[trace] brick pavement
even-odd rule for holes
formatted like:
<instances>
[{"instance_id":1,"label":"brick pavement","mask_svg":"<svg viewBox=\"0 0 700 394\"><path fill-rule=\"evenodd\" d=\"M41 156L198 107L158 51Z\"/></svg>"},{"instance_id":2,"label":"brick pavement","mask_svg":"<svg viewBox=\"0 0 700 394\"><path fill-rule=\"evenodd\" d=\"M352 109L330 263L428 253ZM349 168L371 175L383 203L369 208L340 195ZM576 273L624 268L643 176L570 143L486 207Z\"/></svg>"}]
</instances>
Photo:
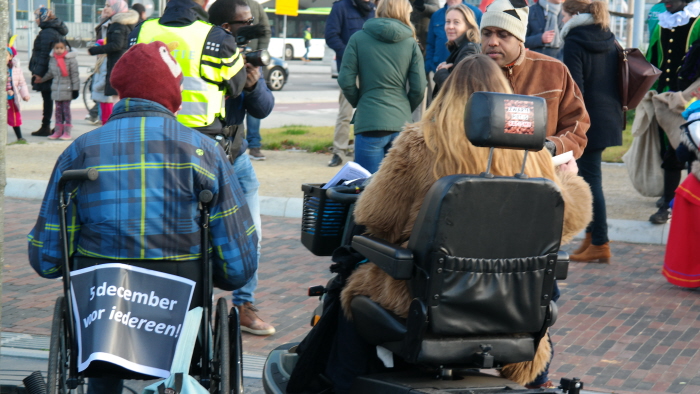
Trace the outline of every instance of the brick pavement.
<instances>
[{"instance_id":1,"label":"brick pavement","mask_svg":"<svg viewBox=\"0 0 700 394\"><path fill-rule=\"evenodd\" d=\"M588 388L627 393L700 393L700 295L698 291L678 288L668 284L659 272L663 259L664 247L618 243L612 243L614 257L612 265L572 264L569 271L569 279L561 283L562 297L559 303L559 319L552 330L556 353L550 370L552 381L564 376L582 378ZM317 304L317 299L305 297L308 285L323 284L330 278L327 258L314 257L299 243L299 219L263 217L264 235L259 287L256 297L261 316L277 328L277 334L269 337L260 337L244 334L244 352L263 356L279 344L302 339L307 332L311 312ZM61 287L60 281L51 281L37 277L28 265L26 257L26 235L32 226L39 208L38 201L6 199L5 266L3 274L3 305L2 330L48 335L53 303Z\"/></svg>"}]
</instances>

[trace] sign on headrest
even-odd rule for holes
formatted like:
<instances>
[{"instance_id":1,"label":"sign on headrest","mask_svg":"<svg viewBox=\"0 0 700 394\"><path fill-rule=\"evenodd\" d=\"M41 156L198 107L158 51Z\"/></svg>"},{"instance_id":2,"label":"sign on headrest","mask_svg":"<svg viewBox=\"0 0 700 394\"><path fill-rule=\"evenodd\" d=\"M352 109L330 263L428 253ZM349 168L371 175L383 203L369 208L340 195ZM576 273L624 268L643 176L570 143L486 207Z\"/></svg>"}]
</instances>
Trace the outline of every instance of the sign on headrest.
<instances>
[{"instance_id":1,"label":"sign on headrest","mask_svg":"<svg viewBox=\"0 0 700 394\"><path fill-rule=\"evenodd\" d=\"M474 92L468 102L464 114L464 123L467 137L472 144L479 147L489 147L534 150L538 151L543 148L546 136L547 108L544 98L521 95L487 92Z\"/></svg>"}]
</instances>

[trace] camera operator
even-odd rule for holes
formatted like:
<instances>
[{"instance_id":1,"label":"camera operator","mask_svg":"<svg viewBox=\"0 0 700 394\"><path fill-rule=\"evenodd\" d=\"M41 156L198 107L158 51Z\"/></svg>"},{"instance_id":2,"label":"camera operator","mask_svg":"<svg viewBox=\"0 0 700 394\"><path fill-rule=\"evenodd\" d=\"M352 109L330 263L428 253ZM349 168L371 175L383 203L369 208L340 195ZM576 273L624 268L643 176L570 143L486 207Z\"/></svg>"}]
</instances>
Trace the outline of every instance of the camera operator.
<instances>
[{"instance_id":1,"label":"camera operator","mask_svg":"<svg viewBox=\"0 0 700 394\"><path fill-rule=\"evenodd\" d=\"M265 51L246 52L245 45L252 39L262 37L265 33L264 27L260 25L253 26L254 20L250 8L244 0L217 0L210 8L210 22L221 27L235 36L240 51L245 57L246 80L241 96L226 98L226 125L232 127L243 128L242 124L246 114L259 119L267 117L273 109L274 99L262 76L260 66L269 64L269 54ZM230 153L237 156L234 162L234 169L243 190L257 230L258 240L261 240L261 224L258 191L259 184L249 157L246 153L247 143L245 137L238 151ZM270 335L275 333L275 328L258 317L256 313L254 294L258 280L257 271L252 279L243 287L233 292L233 302L239 310L241 329L255 335ZM260 244L258 244L258 260L260 255Z\"/></svg>"}]
</instances>

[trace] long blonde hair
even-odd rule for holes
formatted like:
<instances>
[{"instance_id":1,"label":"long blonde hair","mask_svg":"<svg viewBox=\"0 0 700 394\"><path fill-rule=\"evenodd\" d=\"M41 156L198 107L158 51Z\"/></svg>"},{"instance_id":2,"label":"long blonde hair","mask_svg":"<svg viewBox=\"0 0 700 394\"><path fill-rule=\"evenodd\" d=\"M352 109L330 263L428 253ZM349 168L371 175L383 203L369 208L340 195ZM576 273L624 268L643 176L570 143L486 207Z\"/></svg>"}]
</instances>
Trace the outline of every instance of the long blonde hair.
<instances>
[{"instance_id":1,"label":"long blonde hair","mask_svg":"<svg viewBox=\"0 0 700 394\"><path fill-rule=\"evenodd\" d=\"M419 123L428 149L437 155L433 167L433 174L436 180L447 175L460 174L478 174L486 170L489 149L476 147L470 143L465 134L464 119L464 109L472 92L483 91L513 93L509 83L496 63L483 53L469 56L457 64ZM495 149L492 163L491 172L496 175L511 176L519 172L524 152L519 150ZM543 177L555 180L551 155L544 149L538 152L532 152L528 157L525 173L531 177Z\"/></svg>"},{"instance_id":2,"label":"long blonde hair","mask_svg":"<svg viewBox=\"0 0 700 394\"><path fill-rule=\"evenodd\" d=\"M410 20L410 15L413 9L413 8L408 0L380 0L377 5L376 12L376 17L396 19L406 25L410 28L414 39L416 39L416 34L415 29Z\"/></svg>"},{"instance_id":3,"label":"long blonde hair","mask_svg":"<svg viewBox=\"0 0 700 394\"><path fill-rule=\"evenodd\" d=\"M596 0L566 0L562 6L563 10L572 16L581 13L589 13L593 16L594 24L600 25L604 29L609 29L610 23L610 19L607 2Z\"/></svg>"},{"instance_id":4,"label":"long blonde hair","mask_svg":"<svg viewBox=\"0 0 700 394\"><path fill-rule=\"evenodd\" d=\"M461 3L454 6L449 7L446 12L445 15L452 11L459 11L463 16L465 20L467 27L466 38L467 36L468 41L475 43L480 43L481 41L479 26L476 21L475 15L472 10L465 5Z\"/></svg>"}]
</instances>

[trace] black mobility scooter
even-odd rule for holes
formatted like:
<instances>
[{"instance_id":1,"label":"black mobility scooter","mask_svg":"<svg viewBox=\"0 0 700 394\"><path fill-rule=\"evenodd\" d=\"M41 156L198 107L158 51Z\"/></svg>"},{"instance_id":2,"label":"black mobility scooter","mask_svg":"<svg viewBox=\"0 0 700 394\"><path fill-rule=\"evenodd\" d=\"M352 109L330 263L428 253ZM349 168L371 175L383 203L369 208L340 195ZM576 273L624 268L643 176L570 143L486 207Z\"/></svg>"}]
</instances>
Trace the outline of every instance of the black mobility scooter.
<instances>
[{"instance_id":1,"label":"black mobility scooter","mask_svg":"<svg viewBox=\"0 0 700 394\"><path fill-rule=\"evenodd\" d=\"M523 174L529 150L538 151L544 147L546 126L546 104L542 98L492 93L477 92L471 98L465 111L465 127L469 140L476 146L491 148L487 170L479 175L453 175L439 179L427 193L406 249L369 236L353 236L351 247L397 280L407 280L413 298L407 319L399 318L365 296L356 296L351 303L354 327L363 341L389 350L395 358L404 360L408 367L356 378L351 393L557 393L562 391L544 389L530 390L504 378L479 372L484 369L497 369L507 364L533 360L538 345L557 318L557 306L551 299L555 281L567 278L568 254L559 251L564 215L564 202L558 186L548 179L530 178ZM268 356L262 382L267 393L299 392L289 384L301 370L295 367L304 354L298 354L299 346L288 344L279 347ZM523 170L511 177L495 176L489 172L494 148L523 149ZM510 116L517 112L523 120L515 134L505 127ZM562 388L577 394L583 385L574 379Z\"/></svg>"},{"instance_id":2,"label":"black mobility scooter","mask_svg":"<svg viewBox=\"0 0 700 394\"><path fill-rule=\"evenodd\" d=\"M238 313L235 307L228 310L225 299L219 299L214 312L214 321L212 325L212 299L213 279L208 253L203 253L202 260L182 261L112 261L189 279L195 283L191 297L190 308L203 307L197 342L188 374L196 376L200 384L213 393L241 393L243 389L241 339ZM95 181L100 175L96 169L72 170L64 172L59 182L58 191L60 210L60 233L62 238L63 260L63 295L56 300L52 328L48 369L48 394L84 393L85 378L101 378L108 377L126 379L151 380L159 377L138 372L103 360L93 360L84 370L78 371L79 359L78 328L83 322L76 319L76 313L69 300L77 299L73 293L84 289L74 288L71 282L71 271L108 263L102 259L79 257L74 258L69 254L66 215L70 202L66 192L67 186L71 191L82 182ZM208 190L204 190L198 195L201 215L202 251L209 250L209 205L214 195ZM137 348L138 344L124 343L125 338L113 338L120 346Z\"/></svg>"}]
</instances>

